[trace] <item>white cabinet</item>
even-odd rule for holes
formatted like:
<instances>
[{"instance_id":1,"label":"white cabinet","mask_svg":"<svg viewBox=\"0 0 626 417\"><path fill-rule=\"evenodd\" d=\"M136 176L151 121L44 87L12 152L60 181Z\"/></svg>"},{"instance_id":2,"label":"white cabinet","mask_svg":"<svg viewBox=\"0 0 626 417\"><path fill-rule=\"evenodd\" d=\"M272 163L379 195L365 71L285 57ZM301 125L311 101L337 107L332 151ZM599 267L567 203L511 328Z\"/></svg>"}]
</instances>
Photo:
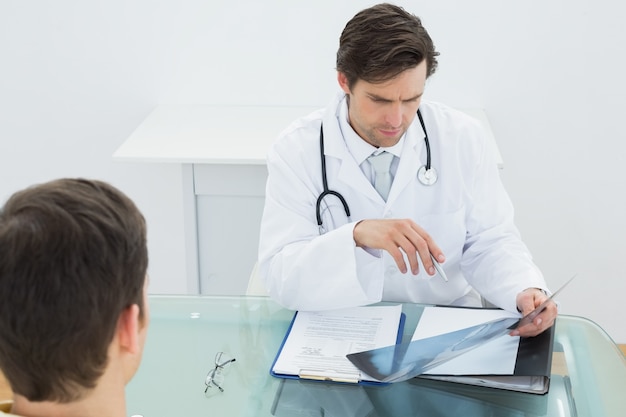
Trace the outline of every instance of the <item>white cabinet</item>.
<instances>
[{"instance_id":1,"label":"white cabinet","mask_svg":"<svg viewBox=\"0 0 626 417\"><path fill-rule=\"evenodd\" d=\"M264 202L264 193L267 170L265 165L223 165L193 164L193 175L197 229L199 289L202 294L223 294L236 295L245 293L250 273L257 259L259 228ZM233 280L234 276L242 279Z\"/></svg>"},{"instance_id":2,"label":"white cabinet","mask_svg":"<svg viewBox=\"0 0 626 417\"><path fill-rule=\"evenodd\" d=\"M187 292L217 295L244 294L250 274L257 259L259 232L267 173L265 162L266 153L271 143L290 122L313 111L315 107L270 107L187 105L164 105L156 108L113 155L115 159L125 161L180 164L183 174L182 192L183 196L187 277ZM164 194L161 198L177 198Z\"/></svg>"}]
</instances>

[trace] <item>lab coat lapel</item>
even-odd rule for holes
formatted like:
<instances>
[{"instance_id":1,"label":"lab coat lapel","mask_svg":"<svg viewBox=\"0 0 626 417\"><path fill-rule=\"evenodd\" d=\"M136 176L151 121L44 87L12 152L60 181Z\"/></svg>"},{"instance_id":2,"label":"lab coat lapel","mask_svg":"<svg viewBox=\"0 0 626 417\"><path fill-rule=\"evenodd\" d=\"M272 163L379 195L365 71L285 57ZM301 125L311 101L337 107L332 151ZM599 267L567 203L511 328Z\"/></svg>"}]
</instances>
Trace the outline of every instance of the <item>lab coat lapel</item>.
<instances>
[{"instance_id":1,"label":"lab coat lapel","mask_svg":"<svg viewBox=\"0 0 626 417\"><path fill-rule=\"evenodd\" d=\"M327 157L337 158L340 164L337 179L358 192L366 196L377 203L384 204L384 201L374 188L373 186L365 176L348 150L335 117L331 118L326 117L324 121L324 152Z\"/></svg>"},{"instance_id":2,"label":"lab coat lapel","mask_svg":"<svg viewBox=\"0 0 626 417\"><path fill-rule=\"evenodd\" d=\"M346 157L342 160L338 175L338 179L357 191L363 194L370 199L377 203L384 204L384 200L365 176L350 154L349 155L346 148Z\"/></svg>"},{"instance_id":3,"label":"lab coat lapel","mask_svg":"<svg viewBox=\"0 0 626 417\"><path fill-rule=\"evenodd\" d=\"M423 132L420 125L414 121L411 127L407 131L401 157L399 162L397 171L392 184L388 198L388 203L393 203L401 194L404 189L416 178L418 170L422 164L421 160L427 157L421 155L425 146L420 145L423 143Z\"/></svg>"}]
</instances>

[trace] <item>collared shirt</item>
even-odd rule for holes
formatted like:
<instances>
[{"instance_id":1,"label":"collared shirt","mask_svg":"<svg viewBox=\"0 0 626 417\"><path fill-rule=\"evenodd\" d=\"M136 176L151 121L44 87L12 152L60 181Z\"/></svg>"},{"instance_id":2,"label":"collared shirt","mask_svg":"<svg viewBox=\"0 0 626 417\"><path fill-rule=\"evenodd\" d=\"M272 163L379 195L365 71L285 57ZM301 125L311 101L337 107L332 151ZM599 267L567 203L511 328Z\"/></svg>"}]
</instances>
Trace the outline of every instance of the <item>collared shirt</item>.
<instances>
[{"instance_id":1,"label":"collared shirt","mask_svg":"<svg viewBox=\"0 0 626 417\"><path fill-rule=\"evenodd\" d=\"M349 117L347 99L345 96L337 109L337 117L342 134L349 151L370 183L374 184L375 173L372 164L366 159L371 155L381 153L385 151L394 155L390 170L392 177L395 177L405 140L406 131L396 144L390 147L376 147L368 143L355 132L349 122Z\"/></svg>"}]
</instances>

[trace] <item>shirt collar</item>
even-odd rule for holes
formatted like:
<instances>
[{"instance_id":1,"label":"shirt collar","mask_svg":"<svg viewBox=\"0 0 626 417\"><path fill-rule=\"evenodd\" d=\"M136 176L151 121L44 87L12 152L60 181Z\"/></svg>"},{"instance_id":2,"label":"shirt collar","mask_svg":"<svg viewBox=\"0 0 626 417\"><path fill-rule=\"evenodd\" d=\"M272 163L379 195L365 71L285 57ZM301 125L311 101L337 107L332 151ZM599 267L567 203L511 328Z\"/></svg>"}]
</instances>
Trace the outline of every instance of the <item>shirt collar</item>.
<instances>
[{"instance_id":1,"label":"shirt collar","mask_svg":"<svg viewBox=\"0 0 626 417\"><path fill-rule=\"evenodd\" d=\"M378 154L386 151L399 158L402 150L406 135L406 132L396 144L390 147L383 147L377 148L367 142L358 135L351 126L349 122L347 99L345 95L338 105L336 116L338 120L339 126L345 141L347 148L359 166L372 154Z\"/></svg>"}]
</instances>

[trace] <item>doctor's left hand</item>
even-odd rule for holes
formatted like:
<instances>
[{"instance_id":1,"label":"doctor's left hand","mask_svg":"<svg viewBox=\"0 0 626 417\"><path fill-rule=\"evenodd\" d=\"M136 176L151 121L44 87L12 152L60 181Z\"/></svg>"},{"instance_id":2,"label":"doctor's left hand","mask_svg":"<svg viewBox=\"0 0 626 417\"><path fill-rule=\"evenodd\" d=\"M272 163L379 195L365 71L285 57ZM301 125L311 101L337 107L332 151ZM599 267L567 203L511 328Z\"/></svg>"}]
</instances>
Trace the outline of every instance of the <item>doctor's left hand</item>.
<instances>
[{"instance_id":1,"label":"doctor's left hand","mask_svg":"<svg viewBox=\"0 0 626 417\"><path fill-rule=\"evenodd\" d=\"M510 333L515 336L529 337L536 336L552 326L556 319L558 311L556 303L550 301L543 311L529 323L518 328ZM541 290L537 288L528 288L517 295L516 302L518 308L524 317L530 313L549 297Z\"/></svg>"},{"instance_id":2,"label":"doctor's left hand","mask_svg":"<svg viewBox=\"0 0 626 417\"><path fill-rule=\"evenodd\" d=\"M358 222L353 229L353 237L357 246L385 250L392 256L401 272L406 274L407 268L402 252L406 254L409 261L411 271L415 276L419 271L418 254L428 274L432 276L437 272L430 256L431 253L440 263L445 262L445 257L430 235L416 223L409 219L369 219Z\"/></svg>"}]
</instances>

